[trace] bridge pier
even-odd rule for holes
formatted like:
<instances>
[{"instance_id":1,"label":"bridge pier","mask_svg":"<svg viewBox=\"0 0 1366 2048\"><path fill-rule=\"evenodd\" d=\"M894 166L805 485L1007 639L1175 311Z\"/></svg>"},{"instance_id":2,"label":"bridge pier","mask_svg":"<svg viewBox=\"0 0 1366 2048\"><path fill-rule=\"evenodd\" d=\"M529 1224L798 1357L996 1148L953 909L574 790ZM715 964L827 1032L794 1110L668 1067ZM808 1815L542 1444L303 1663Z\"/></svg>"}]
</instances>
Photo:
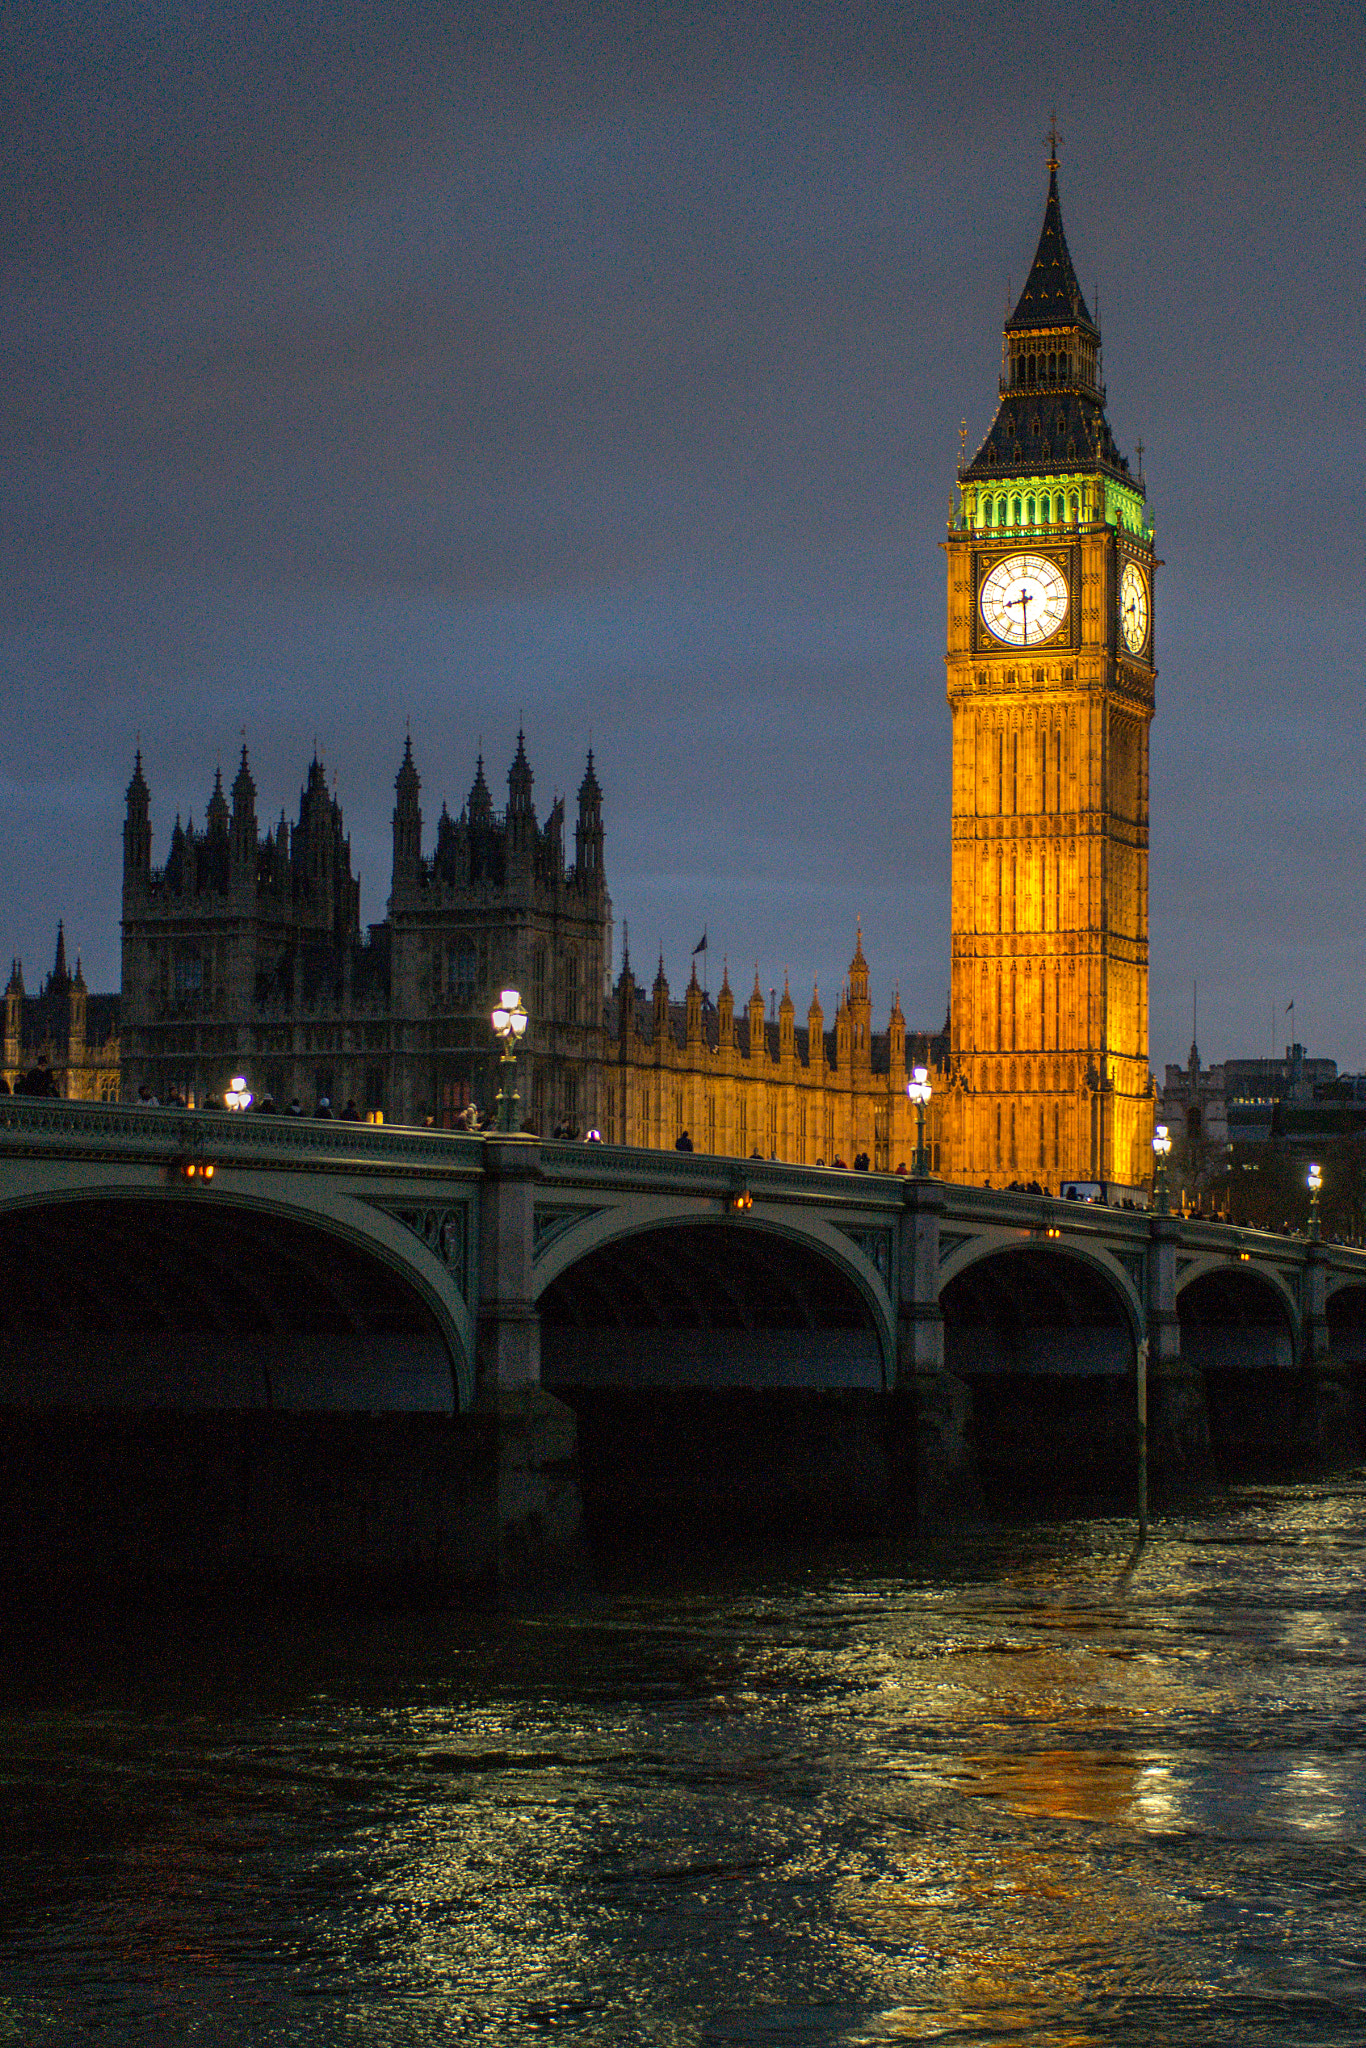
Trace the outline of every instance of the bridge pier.
<instances>
[{"instance_id":1,"label":"bridge pier","mask_svg":"<svg viewBox=\"0 0 1366 2048\"><path fill-rule=\"evenodd\" d=\"M1332 1355L1327 1314L1327 1290L1330 1249L1317 1237L1309 1241L1303 1281L1302 1368L1310 1377L1311 1389L1307 1418L1310 1439L1302 1448L1318 1462L1330 1466L1354 1459L1359 1451L1352 1368Z\"/></svg>"},{"instance_id":2,"label":"bridge pier","mask_svg":"<svg viewBox=\"0 0 1366 2048\"><path fill-rule=\"evenodd\" d=\"M900 1228L895 1404L902 1412L898 1434L909 1471L905 1475L914 1499L916 1525L923 1529L973 1517L983 1510L983 1497L971 1444L972 1400L968 1386L945 1368L944 1316L940 1304L940 1232L947 1192L942 1182L917 1178L906 1182Z\"/></svg>"},{"instance_id":3,"label":"bridge pier","mask_svg":"<svg viewBox=\"0 0 1366 2048\"><path fill-rule=\"evenodd\" d=\"M540 1323L533 1283L535 1189L541 1178L540 1142L525 1136L499 1136L484 1140L480 1219L480 1285L476 1351L476 1407L491 1419L494 1430L494 1570L500 1585L552 1569L555 1558L577 1542L583 1522L574 1411L543 1389L540 1374Z\"/></svg>"},{"instance_id":4,"label":"bridge pier","mask_svg":"<svg viewBox=\"0 0 1366 2048\"><path fill-rule=\"evenodd\" d=\"M1176 1303L1177 1250L1181 1219L1165 1212L1151 1215L1147 1261L1147 1438L1149 1470L1157 1482L1203 1481L1211 1471L1210 1428L1203 1375L1182 1360L1180 1323Z\"/></svg>"}]
</instances>

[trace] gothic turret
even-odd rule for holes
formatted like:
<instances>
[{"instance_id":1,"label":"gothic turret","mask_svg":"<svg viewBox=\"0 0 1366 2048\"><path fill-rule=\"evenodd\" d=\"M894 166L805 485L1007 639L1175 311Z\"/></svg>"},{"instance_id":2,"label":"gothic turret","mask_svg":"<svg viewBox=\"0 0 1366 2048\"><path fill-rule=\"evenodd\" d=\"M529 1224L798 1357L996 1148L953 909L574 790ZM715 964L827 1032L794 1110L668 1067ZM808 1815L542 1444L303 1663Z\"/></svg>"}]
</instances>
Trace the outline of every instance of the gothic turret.
<instances>
[{"instance_id":1,"label":"gothic turret","mask_svg":"<svg viewBox=\"0 0 1366 2048\"><path fill-rule=\"evenodd\" d=\"M653 987L654 1041L657 1048L664 1043L669 1029L669 985L665 974L663 954L661 950L658 969Z\"/></svg>"},{"instance_id":2,"label":"gothic turret","mask_svg":"<svg viewBox=\"0 0 1366 2048\"><path fill-rule=\"evenodd\" d=\"M898 984L894 993L893 1003L889 1019L888 1041L889 1045L889 1070L894 1084L899 1087L904 1081L906 1064L905 1018L900 1004Z\"/></svg>"},{"instance_id":3,"label":"gothic turret","mask_svg":"<svg viewBox=\"0 0 1366 2048\"><path fill-rule=\"evenodd\" d=\"M139 747L135 754L134 772L127 790L124 835L124 859L123 882L125 896L147 886L150 875L151 841L148 786L144 778Z\"/></svg>"},{"instance_id":4,"label":"gothic turret","mask_svg":"<svg viewBox=\"0 0 1366 2048\"><path fill-rule=\"evenodd\" d=\"M393 817L393 848L392 889L396 895L400 889L411 889L417 885L421 858L422 818L419 806L420 780L414 763L410 735L406 739L404 756L395 781L396 801Z\"/></svg>"},{"instance_id":5,"label":"gothic turret","mask_svg":"<svg viewBox=\"0 0 1366 2048\"><path fill-rule=\"evenodd\" d=\"M620 1056L624 1059L629 1041L636 1028L636 987L630 964L628 927L624 922L622 969L617 984L618 1042Z\"/></svg>"},{"instance_id":6,"label":"gothic turret","mask_svg":"<svg viewBox=\"0 0 1366 2048\"><path fill-rule=\"evenodd\" d=\"M59 920L53 969L49 977L44 993L64 996L69 986L70 977L67 966L63 921Z\"/></svg>"},{"instance_id":7,"label":"gothic turret","mask_svg":"<svg viewBox=\"0 0 1366 2048\"><path fill-rule=\"evenodd\" d=\"M853 1059L857 1067L868 1067L871 1063L871 1004L869 996L869 968L862 949L861 919L857 927L856 950L849 969L848 982L849 999L848 1003Z\"/></svg>"},{"instance_id":8,"label":"gothic turret","mask_svg":"<svg viewBox=\"0 0 1366 2048\"><path fill-rule=\"evenodd\" d=\"M702 1040L702 991L697 977L696 960L694 955L689 983L686 993L686 1041L689 1046L700 1047Z\"/></svg>"},{"instance_id":9,"label":"gothic turret","mask_svg":"<svg viewBox=\"0 0 1366 2048\"><path fill-rule=\"evenodd\" d=\"M533 842L536 832L536 822L533 801L533 776L526 753L523 732L519 729L516 754L509 770L507 820L510 850L516 853L524 852Z\"/></svg>"},{"instance_id":10,"label":"gothic turret","mask_svg":"<svg viewBox=\"0 0 1366 2048\"><path fill-rule=\"evenodd\" d=\"M491 796L485 776L482 752L477 757L476 776L466 803L466 810L471 828L486 829L492 821L493 810Z\"/></svg>"},{"instance_id":11,"label":"gothic turret","mask_svg":"<svg viewBox=\"0 0 1366 2048\"><path fill-rule=\"evenodd\" d=\"M215 783L206 810L206 834L213 839L227 836L229 824L229 812L223 785L221 765L216 770Z\"/></svg>"},{"instance_id":12,"label":"gothic turret","mask_svg":"<svg viewBox=\"0 0 1366 2048\"><path fill-rule=\"evenodd\" d=\"M790 993L788 972L785 968L783 994L779 1007L778 1019L779 1025L779 1052L781 1060L790 1061L795 1058L795 1008Z\"/></svg>"},{"instance_id":13,"label":"gothic turret","mask_svg":"<svg viewBox=\"0 0 1366 2048\"><path fill-rule=\"evenodd\" d=\"M249 769L247 747L243 744L238 772L233 783L230 837L231 845L231 869L234 885L252 884L255 880L258 834L256 814L256 788Z\"/></svg>"},{"instance_id":14,"label":"gothic turret","mask_svg":"<svg viewBox=\"0 0 1366 2048\"><path fill-rule=\"evenodd\" d=\"M728 979L728 961L723 960L723 978L718 997L718 1019L719 1041L722 1046L733 1046L735 1042L734 1017L734 997Z\"/></svg>"},{"instance_id":15,"label":"gothic turret","mask_svg":"<svg viewBox=\"0 0 1366 2048\"><path fill-rule=\"evenodd\" d=\"M83 1057L86 1037L88 991L83 975L80 957L78 952L75 970L68 987L68 1058L78 1061Z\"/></svg>"},{"instance_id":16,"label":"gothic turret","mask_svg":"<svg viewBox=\"0 0 1366 2048\"><path fill-rule=\"evenodd\" d=\"M576 873L582 883L599 882L603 869L603 833L601 815L601 792L594 770L593 754L591 748L588 753L586 771L578 792L578 822L576 828Z\"/></svg>"},{"instance_id":17,"label":"gothic turret","mask_svg":"<svg viewBox=\"0 0 1366 2048\"><path fill-rule=\"evenodd\" d=\"M852 1037L852 1024L846 988L842 988L837 1005L835 1024L836 1046L836 1064L841 1071L847 1074L851 1063Z\"/></svg>"},{"instance_id":18,"label":"gothic turret","mask_svg":"<svg viewBox=\"0 0 1366 2048\"><path fill-rule=\"evenodd\" d=\"M23 1007L25 994L21 962L16 956L12 961L10 978L4 994L4 1065L12 1069L18 1067L21 1052Z\"/></svg>"},{"instance_id":19,"label":"gothic turret","mask_svg":"<svg viewBox=\"0 0 1366 2048\"><path fill-rule=\"evenodd\" d=\"M818 983L813 980L813 994L808 1013L808 1063L814 1069L823 1069L825 1062L823 1012L818 993Z\"/></svg>"},{"instance_id":20,"label":"gothic turret","mask_svg":"<svg viewBox=\"0 0 1366 2048\"><path fill-rule=\"evenodd\" d=\"M754 984L747 1008L749 1039L749 1055L752 1060L766 1053L765 1024L765 1008L756 961Z\"/></svg>"}]
</instances>

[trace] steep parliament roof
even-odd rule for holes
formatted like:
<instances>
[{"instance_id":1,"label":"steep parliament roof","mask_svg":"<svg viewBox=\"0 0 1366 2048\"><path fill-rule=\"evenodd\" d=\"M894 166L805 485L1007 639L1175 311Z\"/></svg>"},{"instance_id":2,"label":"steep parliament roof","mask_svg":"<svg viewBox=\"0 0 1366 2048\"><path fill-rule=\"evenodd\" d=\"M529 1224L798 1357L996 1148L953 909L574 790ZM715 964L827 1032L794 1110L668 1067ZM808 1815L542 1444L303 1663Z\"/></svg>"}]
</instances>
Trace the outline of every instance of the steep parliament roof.
<instances>
[{"instance_id":1,"label":"steep parliament roof","mask_svg":"<svg viewBox=\"0 0 1366 2048\"><path fill-rule=\"evenodd\" d=\"M1098 338L1099 331L1087 307L1072 261L1063 228L1058 190L1056 158L1049 159L1049 187L1042 230L1031 270L1013 313L1005 323L1006 332L1076 325L1086 328Z\"/></svg>"}]
</instances>

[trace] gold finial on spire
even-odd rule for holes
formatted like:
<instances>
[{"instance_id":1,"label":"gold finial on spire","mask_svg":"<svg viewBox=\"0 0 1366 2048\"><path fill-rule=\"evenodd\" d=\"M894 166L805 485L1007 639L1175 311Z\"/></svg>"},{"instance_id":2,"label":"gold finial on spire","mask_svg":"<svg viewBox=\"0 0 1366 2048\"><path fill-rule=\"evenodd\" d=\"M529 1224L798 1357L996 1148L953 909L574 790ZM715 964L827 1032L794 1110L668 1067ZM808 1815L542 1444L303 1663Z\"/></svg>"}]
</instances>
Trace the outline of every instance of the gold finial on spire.
<instances>
[{"instance_id":1,"label":"gold finial on spire","mask_svg":"<svg viewBox=\"0 0 1366 2048\"><path fill-rule=\"evenodd\" d=\"M965 419L960 421L959 435L960 437L960 457L964 460L966 454L967 424Z\"/></svg>"},{"instance_id":2,"label":"gold finial on spire","mask_svg":"<svg viewBox=\"0 0 1366 2048\"><path fill-rule=\"evenodd\" d=\"M1056 172L1059 166L1058 148L1063 139L1057 127L1055 108L1050 115L1050 128L1045 139L1049 147L1047 166L1051 173Z\"/></svg>"}]
</instances>

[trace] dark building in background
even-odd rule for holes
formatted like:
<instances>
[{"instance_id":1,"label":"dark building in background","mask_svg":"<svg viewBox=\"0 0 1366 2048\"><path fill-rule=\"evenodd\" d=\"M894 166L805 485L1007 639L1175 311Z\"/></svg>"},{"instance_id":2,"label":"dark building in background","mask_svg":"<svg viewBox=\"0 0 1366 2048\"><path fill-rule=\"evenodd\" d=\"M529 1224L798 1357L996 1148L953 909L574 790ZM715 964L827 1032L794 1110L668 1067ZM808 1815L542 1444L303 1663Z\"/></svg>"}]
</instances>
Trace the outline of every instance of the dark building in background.
<instances>
[{"instance_id":1,"label":"dark building in background","mask_svg":"<svg viewBox=\"0 0 1366 2048\"><path fill-rule=\"evenodd\" d=\"M87 991L78 954L74 973L68 971L63 927L59 922L54 965L37 995L26 994L21 961L14 959L4 997L3 1044L0 1048L0 1080L6 1093L43 1094L69 1100L118 1101L120 1088L120 996Z\"/></svg>"},{"instance_id":2,"label":"dark building in background","mask_svg":"<svg viewBox=\"0 0 1366 2048\"><path fill-rule=\"evenodd\" d=\"M338 804L315 757L300 793L298 820L261 831L245 747L229 805L218 776L201 831L177 818L164 867L152 866L149 792L139 754L126 798L123 895L123 1093L199 1103L218 1097L237 1072L282 1109L293 1099L395 1120L452 1123L471 1100L489 1106L496 1090L488 1011L503 983L522 989L532 1020L518 1077L523 1103L539 1126L595 1119L605 1036L603 999L611 957L611 911L603 867L601 797L591 758L579 792L574 865L566 867L562 800L540 824L532 800L533 775L520 734L504 814L495 813L481 763L459 819L442 810L432 853L423 854L419 779L409 741L396 781L389 918L361 931L359 888Z\"/></svg>"}]
</instances>

